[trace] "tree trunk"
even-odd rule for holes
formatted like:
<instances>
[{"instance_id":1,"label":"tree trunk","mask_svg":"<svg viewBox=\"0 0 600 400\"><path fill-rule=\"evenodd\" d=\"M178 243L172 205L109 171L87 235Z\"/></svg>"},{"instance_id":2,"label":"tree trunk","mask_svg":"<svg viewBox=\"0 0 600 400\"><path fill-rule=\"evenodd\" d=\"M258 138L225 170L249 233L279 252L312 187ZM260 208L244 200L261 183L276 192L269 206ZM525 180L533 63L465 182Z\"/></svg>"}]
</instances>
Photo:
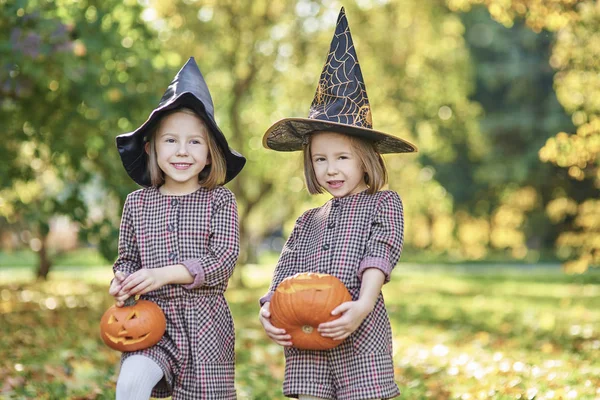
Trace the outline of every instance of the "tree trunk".
<instances>
[{"instance_id":1,"label":"tree trunk","mask_svg":"<svg viewBox=\"0 0 600 400\"><path fill-rule=\"evenodd\" d=\"M40 238L41 242L41 247L38 253L38 257L39 263L38 261L37 278L39 280L47 280L52 264L52 262L48 254L47 243L47 235L45 235Z\"/></svg>"}]
</instances>

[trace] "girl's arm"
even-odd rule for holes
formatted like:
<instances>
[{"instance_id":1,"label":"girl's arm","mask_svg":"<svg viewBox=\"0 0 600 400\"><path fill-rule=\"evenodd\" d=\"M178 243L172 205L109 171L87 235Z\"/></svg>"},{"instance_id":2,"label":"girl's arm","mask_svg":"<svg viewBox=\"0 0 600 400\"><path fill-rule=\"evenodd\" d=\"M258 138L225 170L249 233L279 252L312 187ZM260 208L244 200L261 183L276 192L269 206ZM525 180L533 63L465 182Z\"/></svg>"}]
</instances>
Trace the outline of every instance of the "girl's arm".
<instances>
[{"instance_id":1,"label":"girl's arm","mask_svg":"<svg viewBox=\"0 0 600 400\"><path fill-rule=\"evenodd\" d=\"M193 289L204 286L215 286L227 282L233 273L240 251L239 228L237 205L233 193L225 188L221 188L219 193L214 193L216 198L213 204L207 254L200 258L188 259L181 263L187 270L193 279L183 286L187 289Z\"/></svg>"},{"instance_id":2,"label":"girl's arm","mask_svg":"<svg viewBox=\"0 0 600 400\"><path fill-rule=\"evenodd\" d=\"M370 235L366 245L365 254L359 266L358 275L359 279L362 279L363 273L370 268L375 268L380 270L385 276L385 283L389 282L391 272L399 260L403 246L403 234L404 228L403 207L402 202L398 194L392 191L386 191L382 196L377 206L377 210L372 221Z\"/></svg>"},{"instance_id":3,"label":"girl's arm","mask_svg":"<svg viewBox=\"0 0 600 400\"><path fill-rule=\"evenodd\" d=\"M339 319L326 323L320 324L319 330L323 336L330 337L337 340L345 339L359 327L362 322L373 309L381 290L383 284L389 281L391 272L398 261L403 247L403 209L401 200L397 193L389 191L382 196L371 225L371 230L364 257L359 266L358 275L361 280L361 287L359 298L355 301L343 303L332 311L332 315L343 314Z\"/></svg>"},{"instance_id":4,"label":"girl's arm","mask_svg":"<svg viewBox=\"0 0 600 400\"><path fill-rule=\"evenodd\" d=\"M360 293L358 300L343 303L332 311L331 315L336 315L343 314L340 318L330 322L320 324L318 328L319 332L325 337L330 337L336 340L342 340L346 338L356 330L367 316L373 309L385 280L385 275L379 268L368 268L363 273Z\"/></svg>"},{"instance_id":5,"label":"girl's arm","mask_svg":"<svg viewBox=\"0 0 600 400\"><path fill-rule=\"evenodd\" d=\"M168 284L189 284L195 281L193 277L184 265L179 264L177 265L172 265L159 268L147 269L139 269L136 273L129 276L124 279L121 285L119 296L126 297L139 294L145 294Z\"/></svg>"}]
</instances>

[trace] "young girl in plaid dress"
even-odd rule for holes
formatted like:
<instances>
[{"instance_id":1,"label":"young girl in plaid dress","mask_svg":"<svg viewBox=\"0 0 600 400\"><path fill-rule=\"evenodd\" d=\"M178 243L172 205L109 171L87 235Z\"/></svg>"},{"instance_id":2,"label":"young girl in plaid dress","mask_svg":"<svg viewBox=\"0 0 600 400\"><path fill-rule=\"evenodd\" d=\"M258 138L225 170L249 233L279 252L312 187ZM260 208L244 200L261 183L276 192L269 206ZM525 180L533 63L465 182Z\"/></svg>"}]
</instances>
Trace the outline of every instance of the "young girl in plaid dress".
<instances>
[{"instance_id":1,"label":"young girl in plaid dress","mask_svg":"<svg viewBox=\"0 0 600 400\"><path fill-rule=\"evenodd\" d=\"M288 118L277 122L266 132L263 143L268 148L279 151L303 151L306 183L310 194L328 192L334 197L321 207L307 211L297 221L279 259L269 291L261 300L260 320L268 336L284 348L286 363L283 391L286 396L301 399L389 399L400 394L395 382L392 355L392 333L381 290L399 259L403 243L403 205L397 193L382 189L388 178L381 153L415 152L417 147L404 140L372 129L370 106L345 15L342 8L329 54L308 118ZM270 299L281 280L300 272L313 272L334 275L342 281L352 296L352 301L341 304L331 312L340 318L319 325L318 330L322 336L341 341L339 346L329 350L297 350L286 331L272 325L270 319Z\"/></svg>"},{"instance_id":2,"label":"young girl in plaid dress","mask_svg":"<svg viewBox=\"0 0 600 400\"><path fill-rule=\"evenodd\" d=\"M237 176L246 160L228 147L226 140L214 121L212 101L204 80L194 60L190 59L177 75L147 122L135 131L118 137L117 144L124 165L131 178L146 188L130 193L125 202L120 229L118 258L113 267L115 275L109 290L120 307L129 296L141 295L159 305L167 318L166 332L157 344L147 349L123 354L121 369L117 384L117 399L147 399L151 396L178 399L235 399L234 376L234 325L224 294L239 253L239 241L237 207L233 193L221 185Z\"/></svg>"}]
</instances>

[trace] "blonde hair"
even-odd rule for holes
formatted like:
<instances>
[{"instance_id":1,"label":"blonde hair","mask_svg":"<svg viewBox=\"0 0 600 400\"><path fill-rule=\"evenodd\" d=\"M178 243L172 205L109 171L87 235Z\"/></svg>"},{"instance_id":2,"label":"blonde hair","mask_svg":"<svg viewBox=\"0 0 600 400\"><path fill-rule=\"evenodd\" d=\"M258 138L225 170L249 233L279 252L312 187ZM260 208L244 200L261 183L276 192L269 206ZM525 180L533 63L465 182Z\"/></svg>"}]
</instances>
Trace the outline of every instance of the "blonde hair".
<instances>
[{"instance_id":1,"label":"blonde hair","mask_svg":"<svg viewBox=\"0 0 600 400\"><path fill-rule=\"evenodd\" d=\"M364 181L368 188L366 193L373 194L379 191L387 182L387 171L382 156L375 148L374 143L355 136L345 135L350 141L351 147L360 161L364 174ZM313 132L309 137L307 142L303 148L304 171L307 187L310 194L318 194L323 193L323 188L318 182L313 165L311 151L311 143L313 135L320 132Z\"/></svg>"},{"instance_id":2,"label":"blonde hair","mask_svg":"<svg viewBox=\"0 0 600 400\"><path fill-rule=\"evenodd\" d=\"M165 178L164 173L160 168L158 164L155 143L155 138L160 126L161 121L168 116L180 112L197 117L201 122L206 136L209 150L209 156L211 161L199 174L199 184L208 189L213 189L217 186L221 185L225 182L227 169L225 158L223 152L217 143L212 133L204 121L194 110L183 107L168 111L162 116L149 138L149 147L147 165L152 186L158 187L165 183Z\"/></svg>"}]
</instances>

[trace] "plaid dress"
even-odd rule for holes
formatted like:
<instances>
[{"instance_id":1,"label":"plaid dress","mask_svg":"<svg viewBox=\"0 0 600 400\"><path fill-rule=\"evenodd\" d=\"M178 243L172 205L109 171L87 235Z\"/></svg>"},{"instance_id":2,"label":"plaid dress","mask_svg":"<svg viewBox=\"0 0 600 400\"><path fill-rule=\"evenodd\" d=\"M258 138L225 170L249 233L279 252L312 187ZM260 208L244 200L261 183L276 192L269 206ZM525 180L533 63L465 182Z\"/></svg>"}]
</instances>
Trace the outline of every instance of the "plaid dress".
<instances>
[{"instance_id":1,"label":"plaid dress","mask_svg":"<svg viewBox=\"0 0 600 400\"><path fill-rule=\"evenodd\" d=\"M228 189L220 186L211 191L204 188L183 196L170 196L161 194L157 188L152 187L131 193L125 203L120 227L119 256L112 269L130 274L141 268L155 268L182 263L194 277L194 282L188 285L168 285L142 296L156 303L162 308L167 320L166 333L157 344L148 349L122 354L122 361L134 354L141 354L154 360L163 370L164 377L153 390L152 397L165 397L172 396L174 400L183 399L236 399L234 383L234 325L224 294L239 253L239 236L237 208L234 196Z\"/></svg>"},{"instance_id":2,"label":"plaid dress","mask_svg":"<svg viewBox=\"0 0 600 400\"><path fill-rule=\"evenodd\" d=\"M339 278L348 289L354 301L359 297L362 273L368 268L377 268L384 272L387 282L393 268L399 259L403 244L403 209L400 197L394 191L381 191L371 195L364 191L344 198L334 198L321 207L307 211L298 219L292 232L285 245L274 273L274 277L269 291L261 300L261 304L269 300L277 286L285 278L300 272L314 272L331 274ZM373 310L354 333L335 349L321 351L300 350L295 348L285 348L286 367L283 388L284 394L290 398L303 394L329 399L342 399L347 400L393 398L400 394L395 382L392 355L392 338L391 329L382 294L380 293Z\"/></svg>"}]
</instances>

